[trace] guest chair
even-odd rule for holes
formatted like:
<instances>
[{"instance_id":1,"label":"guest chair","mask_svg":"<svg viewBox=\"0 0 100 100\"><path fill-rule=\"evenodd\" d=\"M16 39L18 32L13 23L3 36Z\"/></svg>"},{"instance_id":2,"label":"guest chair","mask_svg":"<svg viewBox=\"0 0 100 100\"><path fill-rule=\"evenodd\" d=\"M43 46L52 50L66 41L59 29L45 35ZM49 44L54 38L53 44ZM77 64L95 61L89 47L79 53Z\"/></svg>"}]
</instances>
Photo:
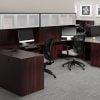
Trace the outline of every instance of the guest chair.
<instances>
[{"instance_id":1,"label":"guest chair","mask_svg":"<svg viewBox=\"0 0 100 100\"><path fill-rule=\"evenodd\" d=\"M48 39L50 40L45 41L44 47L43 47L44 61L44 72L45 72L51 75L55 78L56 78L56 77L52 71L46 68L47 65L52 65L50 64L54 63L54 60L52 56L52 51L53 43L53 39Z\"/></svg>"},{"instance_id":2,"label":"guest chair","mask_svg":"<svg viewBox=\"0 0 100 100\"><path fill-rule=\"evenodd\" d=\"M68 56L69 58L69 56L78 57L76 56L83 57L84 55L84 46L85 36L83 35L76 35L75 37L74 35L72 42L73 42L72 45L72 49L68 49L68 46L66 50L62 51L62 54L64 54ZM84 70L85 70L84 66L85 68L85 64L81 63L83 62L77 61L74 57L72 60L67 62L62 65L64 67L66 65L68 65L68 69L71 70L71 68L73 65L77 65L83 69Z\"/></svg>"}]
</instances>

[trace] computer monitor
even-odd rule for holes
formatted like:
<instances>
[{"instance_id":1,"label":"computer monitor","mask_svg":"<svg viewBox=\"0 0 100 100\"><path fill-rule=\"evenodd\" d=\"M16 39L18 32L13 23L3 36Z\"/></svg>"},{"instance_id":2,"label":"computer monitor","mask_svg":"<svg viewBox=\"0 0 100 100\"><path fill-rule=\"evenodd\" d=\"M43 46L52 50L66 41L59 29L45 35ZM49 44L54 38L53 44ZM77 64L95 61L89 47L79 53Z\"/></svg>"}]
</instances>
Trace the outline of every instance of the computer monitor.
<instances>
[{"instance_id":1,"label":"computer monitor","mask_svg":"<svg viewBox=\"0 0 100 100\"><path fill-rule=\"evenodd\" d=\"M76 34L76 27L74 26L70 26L66 27L62 29L62 33L61 38L67 39L68 40L72 40L72 39Z\"/></svg>"},{"instance_id":2,"label":"computer monitor","mask_svg":"<svg viewBox=\"0 0 100 100\"><path fill-rule=\"evenodd\" d=\"M18 32L19 44L20 42L23 46L27 46L29 44L27 43L34 42L34 40L33 29L19 29Z\"/></svg>"}]
</instances>

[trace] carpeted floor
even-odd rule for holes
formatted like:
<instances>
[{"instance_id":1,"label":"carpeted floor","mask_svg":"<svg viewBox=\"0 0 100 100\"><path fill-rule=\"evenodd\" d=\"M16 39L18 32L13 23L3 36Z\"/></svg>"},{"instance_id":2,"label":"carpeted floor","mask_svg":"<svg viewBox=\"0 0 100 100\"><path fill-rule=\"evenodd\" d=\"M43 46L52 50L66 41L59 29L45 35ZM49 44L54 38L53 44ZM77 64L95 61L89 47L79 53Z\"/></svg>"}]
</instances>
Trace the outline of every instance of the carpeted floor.
<instances>
[{"instance_id":1,"label":"carpeted floor","mask_svg":"<svg viewBox=\"0 0 100 100\"><path fill-rule=\"evenodd\" d=\"M42 90L31 94L23 97L20 97L2 88L0 88L0 100L100 100L100 68L95 67L88 65L90 64L85 63L86 65L85 70L83 70L79 67L77 66L73 66L72 70L70 72L67 67L64 68L60 66L67 60L63 59L57 59L54 64L51 65L53 66L46 66L50 69L56 74L57 78L55 79L50 75L46 73L44 74L45 82L45 88Z\"/></svg>"}]
</instances>

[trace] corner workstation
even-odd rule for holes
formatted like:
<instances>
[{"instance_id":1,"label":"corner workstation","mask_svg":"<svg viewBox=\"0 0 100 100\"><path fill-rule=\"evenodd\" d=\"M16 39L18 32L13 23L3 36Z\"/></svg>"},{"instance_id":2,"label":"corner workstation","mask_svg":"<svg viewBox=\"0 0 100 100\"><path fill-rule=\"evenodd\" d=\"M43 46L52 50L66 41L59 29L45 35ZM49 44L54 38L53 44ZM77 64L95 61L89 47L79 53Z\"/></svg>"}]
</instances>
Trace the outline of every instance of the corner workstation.
<instances>
[{"instance_id":1,"label":"corner workstation","mask_svg":"<svg viewBox=\"0 0 100 100\"><path fill-rule=\"evenodd\" d=\"M0 0L0 100L99 100L100 96L100 0L82 0L84 1L76 0L26 0L18 1L8 0L10 1L4 0Z\"/></svg>"},{"instance_id":2,"label":"corner workstation","mask_svg":"<svg viewBox=\"0 0 100 100\"><path fill-rule=\"evenodd\" d=\"M4 22L6 20L11 21L11 18L17 18L17 23L13 22L14 26L13 24L9 22L10 25L7 23L2 24L2 30L0 30L0 49L1 47L0 56L1 65L0 69L0 73L1 74L0 81L1 86L16 93L21 96L29 94L33 92L38 91L44 89L44 61L43 63L44 58L42 52L43 54L43 46L45 41L51 38L55 39L54 40L53 52L53 58L58 60L61 56L62 50L64 50L64 45L68 45L72 48L72 42L71 38L78 34L82 34L85 32L82 30L77 30L76 21L75 16L77 15L74 13L51 13L35 14L31 14L27 13L29 14L6 14L0 15L4 18ZM85 40L85 45L84 60L89 60L92 66L93 65L100 66L99 61L99 57L96 56L97 53L95 53L99 46L99 42L97 36L94 41L92 37L98 35L96 34L92 34L93 29L92 27L92 31L90 31L86 34L83 35L91 34L91 37L86 37ZM32 23L30 22L35 20L32 17L38 20L36 25L33 22L33 27L33 28L26 25L32 24ZM78 22L83 28L84 30L84 26L87 30L87 24L84 24L78 21ZM93 21L87 21L89 22L84 21L84 23L93 24ZM29 20L27 18L32 21L27 22L23 23L24 18L26 18L25 20ZM28 83L24 84L25 80ZM19 21L20 16L22 20ZM10 67L9 70L5 68ZM14 67L13 69L13 65L17 65ZM55 19L56 20L58 21L56 23ZM6 75L3 73L7 73ZM76 32L78 31L79 33Z\"/></svg>"},{"instance_id":3,"label":"corner workstation","mask_svg":"<svg viewBox=\"0 0 100 100\"><path fill-rule=\"evenodd\" d=\"M67 31L68 30L71 28L75 30L75 13L52 13L34 14L30 13L22 14L13 14L7 13L9 14L2 14L0 15L3 19L3 23L1 27L2 28L0 31L0 60L2 63L1 62L0 73L0 82L1 86L21 96L29 94L33 92L38 91L44 88L44 59L43 54L41 54L43 51L43 46L45 41L51 38L55 39L54 40L53 53L53 58L56 59L60 57L62 49L63 49L63 44L66 44L67 40L67 39L62 40L61 38L62 36L62 30L68 27ZM5 22L7 19L9 23L5 23ZM31 22L34 22L35 19L35 24ZM65 34L65 32L63 36L67 35ZM17 24L16 22L17 19ZM51 19L52 17L52 21ZM26 20L26 24L25 22Z\"/></svg>"},{"instance_id":4,"label":"corner workstation","mask_svg":"<svg viewBox=\"0 0 100 100\"><path fill-rule=\"evenodd\" d=\"M68 45L72 48L72 39L75 35L84 33L84 31L80 29L77 30L76 21L75 16L77 15L74 13L52 13L34 14L30 13L32 14L27 13L29 14L6 14L0 15L4 18L4 22L6 20L11 21L11 18L15 18L17 17L18 22L13 25L13 24L9 22L10 25L7 23L2 24L2 30L0 30L0 59L1 63L0 72L0 82L1 86L17 94L22 96L44 89L44 63L43 48L45 41L51 38L55 39L54 40L54 43L52 55L55 60L61 58L61 54L64 49L64 45ZM86 61L89 60L91 64L91 65L100 66L99 62L100 58L95 55L98 53L95 53L99 46L99 40L98 42L99 37L95 37L95 41L92 37L98 35L96 34L92 34L93 29L92 27L92 31L89 31L91 35L91 37L86 37L85 40L85 48L84 57L86 58L82 58ZM30 21L26 23L26 25L26 27L22 20L25 18L31 18L28 20L33 21L32 17L38 20L36 25L33 23L33 28L28 26L27 25L32 24ZM78 20L78 23L80 23L84 30L84 26L87 30L87 27L80 22ZM20 16L23 19L19 21ZM56 18L57 22L52 18ZM87 23L91 24L91 21ZM83 22L86 23L86 21Z\"/></svg>"}]
</instances>

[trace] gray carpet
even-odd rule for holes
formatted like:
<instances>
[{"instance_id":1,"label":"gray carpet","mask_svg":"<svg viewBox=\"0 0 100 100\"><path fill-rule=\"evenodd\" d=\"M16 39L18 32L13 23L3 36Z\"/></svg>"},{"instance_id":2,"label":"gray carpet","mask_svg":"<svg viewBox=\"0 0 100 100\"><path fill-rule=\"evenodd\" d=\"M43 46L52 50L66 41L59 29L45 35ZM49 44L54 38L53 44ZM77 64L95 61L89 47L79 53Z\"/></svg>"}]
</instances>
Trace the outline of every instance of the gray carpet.
<instances>
[{"instance_id":1,"label":"gray carpet","mask_svg":"<svg viewBox=\"0 0 100 100\"><path fill-rule=\"evenodd\" d=\"M57 59L54 64L51 65L53 66L48 66L48 68L49 68L56 74L57 78L55 79L50 75L46 73L44 74L45 80L45 88L42 90L31 94L23 97L20 97L2 88L0 88L0 100L100 100L100 68L95 67L88 65L90 64L85 63L86 65L84 72L81 68L77 67L79 66L74 67L73 65L72 71L69 71L67 67L64 68L60 66L67 60L61 59Z\"/></svg>"}]
</instances>

